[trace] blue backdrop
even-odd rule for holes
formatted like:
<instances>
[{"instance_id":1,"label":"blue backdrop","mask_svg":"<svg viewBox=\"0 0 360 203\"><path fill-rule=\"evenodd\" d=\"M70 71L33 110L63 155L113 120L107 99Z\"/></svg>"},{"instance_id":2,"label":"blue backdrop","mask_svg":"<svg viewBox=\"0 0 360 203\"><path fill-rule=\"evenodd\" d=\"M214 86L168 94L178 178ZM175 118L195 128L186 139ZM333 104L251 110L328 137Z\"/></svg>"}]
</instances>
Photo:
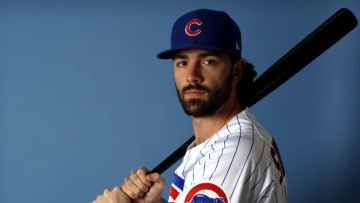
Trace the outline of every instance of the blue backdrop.
<instances>
[{"instance_id":1,"label":"blue backdrop","mask_svg":"<svg viewBox=\"0 0 360 203\"><path fill-rule=\"evenodd\" d=\"M216 0L178 1L143 0L125 1L10 1L0 0L0 203L27 202L90 202L106 188L110 188L123 183L123 179L132 171L143 165L152 168L192 135L191 119L184 114L177 100L174 86L171 61L161 61L155 57L158 52L168 48L170 44L170 31L174 21L184 13L197 8L209 8L227 11L240 26L243 38L243 56L254 64L260 74L340 8L347 7L360 19L360 4L358 0L246 1L220 1ZM360 79L360 27L357 28L315 60L296 76L252 108L259 121L277 140L285 167L288 183L289 202L355 202L360 189L360 136L359 129ZM174 167L164 174L169 186ZM166 199L169 192L167 188L163 195Z\"/></svg>"}]
</instances>

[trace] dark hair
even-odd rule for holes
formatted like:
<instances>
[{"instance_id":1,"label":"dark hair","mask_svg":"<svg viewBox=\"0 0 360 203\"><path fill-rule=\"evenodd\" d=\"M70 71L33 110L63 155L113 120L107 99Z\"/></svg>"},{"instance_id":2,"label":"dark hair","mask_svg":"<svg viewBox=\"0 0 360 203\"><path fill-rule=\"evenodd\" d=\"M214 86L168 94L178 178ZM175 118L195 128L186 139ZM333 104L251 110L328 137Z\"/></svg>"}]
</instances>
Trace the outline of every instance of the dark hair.
<instances>
[{"instance_id":1,"label":"dark hair","mask_svg":"<svg viewBox=\"0 0 360 203\"><path fill-rule=\"evenodd\" d=\"M254 65L246 61L245 64L243 72L242 79L237 83L236 88L237 97L241 107L246 107L248 99L252 96L253 92L253 88L254 78L256 77L257 73L255 69ZM236 57L231 57L231 62L233 66L240 58Z\"/></svg>"}]
</instances>

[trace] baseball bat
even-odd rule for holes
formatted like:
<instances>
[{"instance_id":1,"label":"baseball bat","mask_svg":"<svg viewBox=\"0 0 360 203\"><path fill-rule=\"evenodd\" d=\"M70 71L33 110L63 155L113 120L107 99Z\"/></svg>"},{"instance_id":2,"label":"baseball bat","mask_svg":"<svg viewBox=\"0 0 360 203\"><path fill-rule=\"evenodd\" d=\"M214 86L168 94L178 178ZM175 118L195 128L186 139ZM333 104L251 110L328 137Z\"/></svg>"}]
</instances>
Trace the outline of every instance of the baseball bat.
<instances>
[{"instance_id":1,"label":"baseball bat","mask_svg":"<svg viewBox=\"0 0 360 203\"><path fill-rule=\"evenodd\" d=\"M299 43L276 62L260 76L255 80L253 92L249 98L246 106L250 107L266 96L293 76L313 60L351 31L353 29L357 26L357 19L351 11L345 8L339 10ZM162 173L166 170L184 155L188 146L193 142L195 136L193 136L189 139L174 152L158 165L148 173Z\"/></svg>"}]
</instances>

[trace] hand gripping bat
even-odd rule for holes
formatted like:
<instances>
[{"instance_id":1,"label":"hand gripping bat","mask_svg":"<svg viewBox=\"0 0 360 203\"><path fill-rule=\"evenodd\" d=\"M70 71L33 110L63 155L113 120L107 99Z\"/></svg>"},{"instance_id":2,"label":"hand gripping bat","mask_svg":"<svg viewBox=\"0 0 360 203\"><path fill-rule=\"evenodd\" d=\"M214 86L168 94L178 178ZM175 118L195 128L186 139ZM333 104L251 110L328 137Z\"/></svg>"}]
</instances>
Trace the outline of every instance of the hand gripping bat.
<instances>
[{"instance_id":1,"label":"hand gripping bat","mask_svg":"<svg viewBox=\"0 0 360 203\"><path fill-rule=\"evenodd\" d=\"M328 19L309 35L288 52L259 77L255 80L253 92L249 98L246 106L250 107L266 96L293 76L313 60L320 55L352 30L357 26L357 19L351 11L345 8L339 10L332 16ZM182 145L174 152L148 173L160 173L160 174L166 170L184 155L188 146L194 141L194 135Z\"/></svg>"}]
</instances>

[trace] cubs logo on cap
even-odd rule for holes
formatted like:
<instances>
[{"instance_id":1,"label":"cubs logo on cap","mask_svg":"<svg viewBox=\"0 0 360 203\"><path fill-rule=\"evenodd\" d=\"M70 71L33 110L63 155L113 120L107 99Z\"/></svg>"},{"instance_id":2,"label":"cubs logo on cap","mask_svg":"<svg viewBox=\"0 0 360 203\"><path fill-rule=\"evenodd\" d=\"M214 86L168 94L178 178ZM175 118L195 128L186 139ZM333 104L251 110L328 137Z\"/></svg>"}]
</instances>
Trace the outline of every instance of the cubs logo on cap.
<instances>
[{"instance_id":1,"label":"cubs logo on cap","mask_svg":"<svg viewBox=\"0 0 360 203\"><path fill-rule=\"evenodd\" d=\"M201 20L197 19L193 19L188 22L190 23L187 23L185 29L185 33L190 36L195 36L199 34L200 34L201 30L199 28L193 31L192 32L191 26L195 24L195 25L200 26L202 24Z\"/></svg>"},{"instance_id":2,"label":"cubs logo on cap","mask_svg":"<svg viewBox=\"0 0 360 203\"><path fill-rule=\"evenodd\" d=\"M205 182L206 183L201 183L196 185L192 187L186 195L185 199L185 203L195 203L199 202L208 203L230 203L230 202L226 193L222 188L222 187L217 185L213 183Z\"/></svg>"},{"instance_id":3,"label":"cubs logo on cap","mask_svg":"<svg viewBox=\"0 0 360 203\"><path fill-rule=\"evenodd\" d=\"M171 48L158 54L158 58L163 59L172 58L174 52L185 49L202 49L219 51L224 52L237 57L241 57L241 37L240 30L236 23L230 18L228 14L222 11L218 11L206 9L200 9L185 14L175 21L171 34Z\"/></svg>"}]
</instances>

